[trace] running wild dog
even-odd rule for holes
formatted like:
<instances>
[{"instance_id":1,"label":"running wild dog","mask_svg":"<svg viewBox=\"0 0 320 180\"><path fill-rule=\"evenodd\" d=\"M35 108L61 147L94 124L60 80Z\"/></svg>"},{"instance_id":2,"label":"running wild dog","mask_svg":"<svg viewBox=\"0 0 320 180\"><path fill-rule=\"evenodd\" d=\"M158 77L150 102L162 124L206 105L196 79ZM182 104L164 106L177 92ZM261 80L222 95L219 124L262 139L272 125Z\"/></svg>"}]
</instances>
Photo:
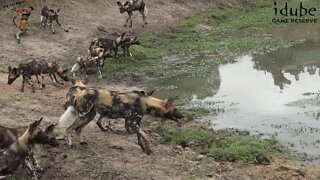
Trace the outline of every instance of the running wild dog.
<instances>
[{"instance_id":1,"label":"running wild dog","mask_svg":"<svg viewBox=\"0 0 320 180\"><path fill-rule=\"evenodd\" d=\"M60 12L60 8L56 11L52 9L49 9L48 6L43 6L41 10L41 16L40 20L42 24L43 27L45 27L47 23L48 19L49 21L48 25L52 28L51 29L52 33L56 33L55 32L53 24L53 21L56 21L59 26L66 32L69 32L68 29L67 29L59 22L59 18L58 13Z\"/></svg>"},{"instance_id":2,"label":"running wild dog","mask_svg":"<svg viewBox=\"0 0 320 180\"><path fill-rule=\"evenodd\" d=\"M70 105L60 119L58 123L66 124L70 119L74 120L73 124L66 129L70 148L72 145L71 132L75 130L81 144L87 143L82 140L81 132L84 126L85 126L95 118L97 111L100 115L97 124L101 124L101 120L105 117L114 119L117 118L124 118L126 121L126 127L130 127L137 135L138 143L144 152L148 155L151 153L148 137L140 128L140 122L145 114L149 114L158 117L167 118L178 122L183 116L177 109L173 102L176 98L171 98L166 101L149 96L139 91L135 91L127 93L121 93L112 91L93 89L91 87L77 93L77 94L72 105Z\"/></svg>"},{"instance_id":3,"label":"running wild dog","mask_svg":"<svg viewBox=\"0 0 320 180\"><path fill-rule=\"evenodd\" d=\"M147 11L146 5L143 0L129 0L123 3L122 3L118 1L117 4L119 8L121 14L122 13L127 12L129 16L127 19L125 25L124 23L124 27L126 27L129 20L130 20L130 24L129 27L132 27L132 19L133 11L139 11L142 16L144 24L146 25L147 23L146 19Z\"/></svg>"},{"instance_id":4,"label":"running wild dog","mask_svg":"<svg viewBox=\"0 0 320 180\"><path fill-rule=\"evenodd\" d=\"M102 70L105 62L105 60L104 58L94 57L90 57L84 58L80 56L80 57L77 58L76 62L72 68L71 71L73 74L73 76L76 76L76 73L79 71L84 71L86 76L88 76L88 72L87 74L88 69L92 68L96 68L100 78L102 78L101 68Z\"/></svg>"},{"instance_id":5,"label":"running wild dog","mask_svg":"<svg viewBox=\"0 0 320 180\"><path fill-rule=\"evenodd\" d=\"M30 124L27 130L12 144L8 147L2 150L0 150L0 174L3 175L7 175L12 173L17 170L20 164L26 164L25 160L32 148L35 142L34 140L36 135L39 133L40 129L38 128L42 120L42 117L41 119Z\"/></svg>"},{"instance_id":6,"label":"running wild dog","mask_svg":"<svg viewBox=\"0 0 320 180\"><path fill-rule=\"evenodd\" d=\"M41 89L45 87L45 84L41 83L38 76L41 76L43 81L44 77L44 74L49 74L50 77L52 81L56 84L64 84L60 82L57 79L55 74L57 74L65 81L69 81L69 79L66 74L67 70L67 69L63 70L56 62L50 63L46 62L37 60L30 60L26 63L23 63L18 66L18 68L12 68L10 65L8 68L9 71L8 80L7 84L11 85L18 77L22 76L23 80L22 82L22 86L20 90L22 92L24 92L24 85L27 81L32 88L32 92L35 92L35 88L31 78L31 76L35 75L37 79L39 85Z\"/></svg>"},{"instance_id":7,"label":"running wild dog","mask_svg":"<svg viewBox=\"0 0 320 180\"><path fill-rule=\"evenodd\" d=\"M100 57L104 56L105 57L110 57L113 51L115 55L115 58L118 58L118 54L117 53L120 46L128 40L126 37L126 33L122 33L121 35L114 39L106 38L99 38L94 40L90 43L89 52L92 58L97 56Z\"/></svg>"}]
</instances>

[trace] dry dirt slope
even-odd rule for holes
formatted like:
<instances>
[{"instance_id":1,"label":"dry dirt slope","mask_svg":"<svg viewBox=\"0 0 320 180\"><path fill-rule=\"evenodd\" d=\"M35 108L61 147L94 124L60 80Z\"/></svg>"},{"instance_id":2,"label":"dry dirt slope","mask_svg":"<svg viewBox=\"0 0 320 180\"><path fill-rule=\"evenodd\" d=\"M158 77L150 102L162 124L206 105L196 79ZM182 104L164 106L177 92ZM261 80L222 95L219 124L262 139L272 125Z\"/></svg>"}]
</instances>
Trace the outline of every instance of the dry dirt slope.
<instances>
[{"instance_id":1,"label":"dry dirt slope","mask_svg":"<svg viewBox=\"0 0 320 180\"><path fill-rule=\"evenodd\" d=\"M116 4L116 0L71 0L66 1L62 0L52 1L48 0L47 2L33 0L25 1L35 4L35 9L30 18L30 22L28 36L23 38L21 46L14 41L13 35L17 30L12 21L12 17L16 15L8 10L1 12L2 17L0 21L1 46L0 51L0 60L1 64L13 63L17 61L21 61L32 58L40 58L52 61L54 60L74 61L76 55L81 54L86 54L89 43L92 39L97 37L106 36L107 34L97 30L98 27L102 27L111 33L129 31L139 35L146 33L154 33L164 28L169 25L173 25L176 21L191 16L200 11L216 5L220 0L213 2L209 0L201 0L197 1L185 0L166 1L148 0L146 1L148 9L148 20L149 24L146 28L142 28L142 19L140 14L136 12L133 17L133 28L126 28L122 27L128 14L120 14L119 10ZM60 21L69 28L70 32L66 33L61 29L56 26L57 34L51 34L48 28L44 30L40 24L40 9L43 4L47 4L53 8L62 8L60 17Z\"/></svg>"},{"instance_id":2,"label":"dry dirt slope","mask_svg":"<svg viewBox=\"0 0 320 180\"><path fill-rule=\"evenodd\" d=\"M256 166L249 164L243 164L217 163L208 158L198 161L190 159L191 150L181 150L160 144L158 139L157 128L161 124L157 122L150 124L142 123L145 130L153 137L152 146L154 153L150 156L144 155L137 144L135 135L126 135L123 127L123 123L120 119L114 126L121 133L117 134L100 132L94 124L86 127L83 133L86 136L89 146L80 146L75 138L76 146L72 149L68 148L64 139L58 148L53 149L45 146L35 148L41 165L45 168L42 179L188 179L197 177L219 179L299 179L317 179L320 175L314 168L307 168L285 160L278 160L270 166ZM48 5L55 8L62 7L61 20L71 31L67 34L57 27L57 34L51 34L49 30L41 27L39 21L39 11L43 1L34 1L36 9L31 16L28 36L22 38L22 45L17 45L13 38L16 28L13 24L11 11L1 12L0 27L1 40L0 47L0 63L2 70L6 71L7 66L33 58L61 61L66 64L71 64L77 54L85 54L90 40L104 34L96 29L101 26L111 33L116 32L131 31L137 34L156 33L168 26L173 26L176 21L189 17L202 10L215 6L223 1L201 0L194 1L188 0L172 0L168 1L146 0L149 11L148 19L149 25L145 28L141 28L142 22L140 15L135 14L133 28L123 28L123 24L127 15L121 15L116 6L116 1L102 0L47 0ZM39 91L35 94L30 93L30 89L26 88L26 92L21 94L18 90L21 82L20 80L10 87L6 83L6 74L1 73L0 78L0 112L1 124L13 127L18 126L25 126L32 121L40 117L44 117L43 127L58 120L63 111L62 107L69 84L59 87L55 87L46 79L47 86L45 90ZM105 87L120 90L131 90L119 84ZM14 175L18 179L26 177L26 172L22 169ZM169 121L164 124L174 126Z\"/></svg>"}]
</instances>

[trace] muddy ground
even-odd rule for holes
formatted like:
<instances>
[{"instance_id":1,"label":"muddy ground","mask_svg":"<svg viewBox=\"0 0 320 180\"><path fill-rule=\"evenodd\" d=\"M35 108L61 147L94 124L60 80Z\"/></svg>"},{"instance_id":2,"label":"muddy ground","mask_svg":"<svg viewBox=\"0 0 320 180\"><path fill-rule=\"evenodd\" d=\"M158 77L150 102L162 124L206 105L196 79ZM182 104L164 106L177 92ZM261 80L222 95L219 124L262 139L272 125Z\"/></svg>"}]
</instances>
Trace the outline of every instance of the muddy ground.
<instances>
[{"instance_id":1,"label":"muddy ground","mask_svg":"<svg viewBox=\"0 0 320 180\"><path fill-rule=\"evenodd\" d=\"M217 7L222 1L201 0L197 1L186 0L164 1L148 0L148 27L142 28L142 19L136 12L133 18L133 25L131 29L122 27L127 14L120 15L115 2L98 0L92 1L87 0L67 1L48 1L49 6L58 7L63 7L60 20L70 29L69 33L64 32L56 26L56 34L51 34L48 28L44 29L40 26L39 17L39 7L42 3L31 2L37 5L31 17L28 35L22 38L22 43L18 46L12 35L17 31L11 20L13 14L9 11L0 12L3 16L0 21L0 32L1 36L0 51L0 65L2 72L0 76L0 94L1 124L11 127L26 126L32 121L44 116L43 128L51 123L56 123L63 112L62 106L64 102L66 93L71 85L67 83L57 88L46 78L47 87L43 90L36 90L36 93L31 93L31 89L27 85L24 93L18 92L21 84L21 78L11 86L7 86L7 65L14 65L32 58L43 59L50 61L57 61L69 67L74 61L77 55L86 55L89 42L96 37L105 36L114 32L130 31L135 34L142 35L149 33L156 33L167 27L175 26L175 22L185 18L190 17L199 12L209 8ZM320 173L316 167L276 157L270 157L272 164L267 166L244 163L215 162L213 158L209 157L190 158L190 154L194 154L192 149L185 149L161 144L161 138L157 131L160 126L176 127L174 123L167 121L163 123L157 122L143 122L142 127L152 138L152 146L153 154L149 156L143 154L137 143L136 136L127 134L124 128L123 120L113 120L113 127L119 133L101 132L94 123L87 126L83 132L89 145L79 145L77 138L74 139L75 146L71 149L67 146L67 142L64 138L58 148L52 148L45 146L37 146L36 150L40 165L45 169L42 175L43 179L186 179L201 178L224 179L320 179ZM100 81L100 86L109 89L127 91L138 88L127 86L125 82L120 80L116 83ZM26 171L22 168L12 176L18 179L26 177ZM193 126L193 123L186 123L181 128ZM230 4L235 4L242 1L230 0ZM105 29L108 33L103 32L97 29Z\"/></svg>"}]
</instances>

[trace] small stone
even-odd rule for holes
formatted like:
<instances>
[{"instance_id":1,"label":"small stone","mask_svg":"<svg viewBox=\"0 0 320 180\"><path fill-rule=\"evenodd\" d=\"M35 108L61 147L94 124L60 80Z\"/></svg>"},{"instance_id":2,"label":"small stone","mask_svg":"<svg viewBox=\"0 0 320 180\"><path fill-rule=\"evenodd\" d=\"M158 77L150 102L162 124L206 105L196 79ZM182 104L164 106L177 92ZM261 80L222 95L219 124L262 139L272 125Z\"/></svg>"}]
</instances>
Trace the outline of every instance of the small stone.
<instances>
[{"instance_id":1,"label":"small stone","mask_svg":"<svg viewBox=\"0 0 320 180\"><path fill-rule=\"evenodd\" d=\"M200 156L199 154L196 158L197 161L200 161L204 159L205 157L205 156L200 154Z\"/></svg>"}]
</instances>

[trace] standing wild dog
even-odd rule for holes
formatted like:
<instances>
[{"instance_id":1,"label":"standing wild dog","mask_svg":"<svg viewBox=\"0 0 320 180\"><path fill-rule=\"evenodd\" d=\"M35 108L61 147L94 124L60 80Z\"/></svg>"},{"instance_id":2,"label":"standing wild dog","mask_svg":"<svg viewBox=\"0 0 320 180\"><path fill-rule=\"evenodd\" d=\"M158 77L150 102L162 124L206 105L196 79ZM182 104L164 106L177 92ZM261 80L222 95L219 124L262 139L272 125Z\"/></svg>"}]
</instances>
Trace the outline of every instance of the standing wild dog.
<instances>
[{"instance_id":1,"label":"standing wild dog","mask_svg":"<svg viewBox=\"0 0 320 180\"><path fill-rule=\"evenodd\" d=\"M53 28L53 23L51 22L56 21L59 26L66 32L69 32L68 29L67 29L64 27L63 26L59 21L58 14L60 10L60 8L56 11L52 9L49 9L48 6L44 6L43 8L42 6L41 13L41 17L40 19L43 27L45 27L47 23L48 19L49 21L48 25L52 28L51 29L52 33L55 33L54 26Z\"/></svg>"},{"instance_id":2,"label":"standing wild dog","mask_svg":"<svg viewBox=\"0 0 320 180\"><path fill-rule=\"evenodd\" d=\"M0 174L3 175L7 175L12 173L17 170L20 164L26 164L25 160L33 146L35 141L34 140L35 136L39 133L40 129L38 128L42 120L42 117L41 119L30 124L27 130L12 144L8 147L0 151ZM31 167L28 164L29 168ZM35 176L35 172L33 172L34 174Z\"/></svg>"},{"instance_id":3,"label":"standing wild dog","mask_svg":"<svg viewBox=\"0 0 320 180\"><path fill-rule=\"evenodd\" d=\"M49 75L51 79L54 83L62 84L64 83L59 82L57 79L55 74L57 74L65 81L69 81L69 79L66 74L67 70L67 69L63 70L58 64L54 62L52 63L48 63L43 61L35 60L30 60L26 63L23 63L18 66L18 68L12 68L10 65L8 68L9 71L8 80L7 84L11 84L21 75L23 79L22 84L21 90L19 91L24 92L24 85L27 81L32 87L32 92L35 92L35 88L31 78L31 76L35 75L37 79L39 85L41 89L45 87L45 84L41 83L38 76L41 76L43 81L44 77L44 74L49 74Z\"/></svg>"},{"instance_id":4,"label":"standing wild dog","mask_svg":"<svg viewBox=\"0 0 320 180\"><path fill-rule=\"evenodd\" d=\"M7 148L16 141L23 135L23 131L21 131L21 129L10 128L6 127L0 125L0 149L4 149ZM55 147L59 145L59 143L53 134L53 129L54 131L55 126L54 124L50 124L44 131L39 128L38 129L38 133L35 134L34 139L34 143L37 144L46 144ZM35 166L37 170L41 170L43 168L40 168L36 159L31 150L29 153L28 160L31 161L32 165L36 165Z\"/></svg>"},{"instance_id":5,"label":"standing wild dog","mask_svg":"<svg viewBox=\"0 0 320 180\"><path fill-rule=\"evenodd\" d=\"M77 94L72 105L68 107L64 114L60 117L59 123L64 123L70 119L75 119L73 124L66 129L67 135L68 133L69 146L72 146L71 133L74 129L80 140L80 144L87 143L83 141L81 134L83 127L93 120L97 112L101 115L97 123L101 125L101 121L103 117L114 118L124 118L126 121L126 127L130 127L137 135L138 143L144 152L149 155L151 151L149 144L148 136L140 129L140 122L145 114L150 114L154 116L166 118L179 122L179 119L184 118L173 103L176 98L171 98L166 101L149 96L139 91L135 91L127 93L122 93L111 91L88 88L78 93Z\"/></svg>"},{"instance_id":6,"label":"standing wild dog","mask_svg":"<svg viewBox=\"0 0 320 180\"><path fill-rule=\"evenodd\" d=\"M121 35L114 39L106 38L99 38L94 40L90 43L89 52L92 58L93 57L100 56L104 56L106 57L111 56L112 52L113 51L115 55L115 58L118 58L118 54L117 53L120 46L127 41L129 40L127 39L126 38L126 33L122 33Z\"/></svg>"},{"instance_id":7,"label":"standing wild dog","mask_svg":"<svg viewBox=\"0 0 320 180\"><path fill-rule=\"evenodd\" d=\"M131 58L132 56L132 55L129 49L131 47L129 46L135 45L139 45L141 44L138 38L138 36L133 37L129 36L127 36L124 41L121 45L120 47L122 48L124 56L125 54L126 56L126 54L130 56Z\"/></svg>"},{"instance_id":8,"label":"standing wild dog","mask_svg":"<svg viewBox=\"0 0 320 180\"><path fill-rule=\"evenodd\" d=\"M122 3L118 1L117 4L119 8L121 14L122 13L127 12L129 16L127 19L125 25L124 23L124 27L126 27L129 20L130 20L130 24L129 27L132 27L132 19L133 11L139 11L142 16L144 24L146 25L147 23L146 18L147 14L147 10L146 5L143 0L129 0L123 3Z\"/></svg>"},{"instance_id":9,"label":"standing wild dog","mask_svg":"<svg viewBox=\"0 0 320 180\"><path fill-rule=\"evenodd\" d=\"M105 59L104 58L94 57L87 57L86 59L81 56L77 58L76 62L72 68L71 71L73 74L73 76L76 76L76 73L79 71L84 71L86 76L88 76L88 72L87 74L88 69L92 68L96 68L100 78L102 78L101 68L102 69L103 69L105 61Z\"/></svg>"}]
</instances>

